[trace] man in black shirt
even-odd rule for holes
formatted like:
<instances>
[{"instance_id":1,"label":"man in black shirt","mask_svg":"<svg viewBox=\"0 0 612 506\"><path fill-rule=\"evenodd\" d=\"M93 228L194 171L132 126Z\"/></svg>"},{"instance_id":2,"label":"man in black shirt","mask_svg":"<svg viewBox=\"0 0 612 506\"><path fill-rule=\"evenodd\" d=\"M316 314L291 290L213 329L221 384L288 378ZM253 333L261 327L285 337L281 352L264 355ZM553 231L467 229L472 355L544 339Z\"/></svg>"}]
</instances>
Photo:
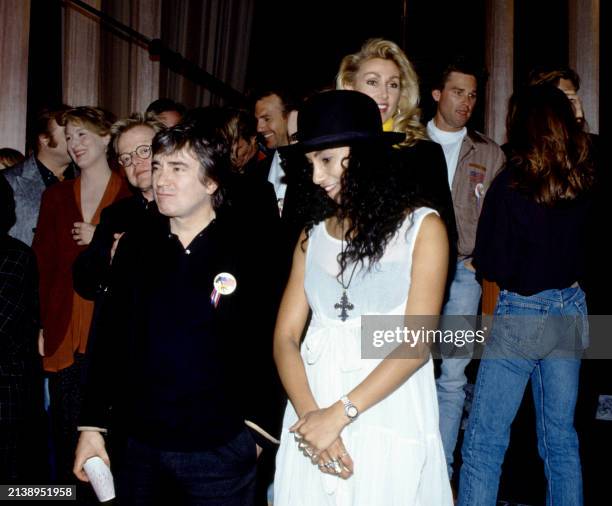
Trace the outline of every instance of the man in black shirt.
<instances>
[{"instance_id":1,"label":"man in black shirt","mask_svg":"<svg viewBox=\"0 0 612 506\"><path fill-rule=\"evenodd\" d=\"M223 197L223 184L230 166L226 147L211 136L202 138L194 127L182 125L156 135L153 141L153 190L158 209L168 219L147 221L122 237L113 260L109 297L91 359L81 416L81 434L74 467L75 474L86 482L82 464L94 455L110 463L101 432L112 431L114 444L125 438L120 459L113 455L113 471L118 481L118 498L128 504L153 504L161 489L171 488L174 502L194 504L250 505L253 500L256 457L267 440L277 442L267 431L280 407L271 406L268 379L272 370L271 337L273 318L265 266L253 265L247 258L256 245L242 243L231 218L216 214Z\"/></svg>"}]
</instances>

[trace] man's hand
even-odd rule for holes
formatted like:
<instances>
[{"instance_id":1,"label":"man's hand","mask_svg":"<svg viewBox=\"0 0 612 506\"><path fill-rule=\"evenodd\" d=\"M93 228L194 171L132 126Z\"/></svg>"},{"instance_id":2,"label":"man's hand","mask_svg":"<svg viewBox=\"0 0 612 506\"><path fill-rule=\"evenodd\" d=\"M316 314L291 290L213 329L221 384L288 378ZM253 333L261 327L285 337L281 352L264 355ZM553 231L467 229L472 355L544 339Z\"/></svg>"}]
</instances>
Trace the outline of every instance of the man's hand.
<instances>
[{"instance_id":1,"label":"man's hand","mask_svg":"<svg viewBox=\"0 0 612 506\"><path fill-rule=\"evenodd\" d=\"M73 468L73 472L78 479L85 482L89 481L85 472L83 466L88 459L95 456L101 457L105 464L110 467L110 462L109 457L105 449L105 442L101 433L96 431L82 431L80 435L77 447L75 453L75 460Z\"/></svg>"}]
</instances>

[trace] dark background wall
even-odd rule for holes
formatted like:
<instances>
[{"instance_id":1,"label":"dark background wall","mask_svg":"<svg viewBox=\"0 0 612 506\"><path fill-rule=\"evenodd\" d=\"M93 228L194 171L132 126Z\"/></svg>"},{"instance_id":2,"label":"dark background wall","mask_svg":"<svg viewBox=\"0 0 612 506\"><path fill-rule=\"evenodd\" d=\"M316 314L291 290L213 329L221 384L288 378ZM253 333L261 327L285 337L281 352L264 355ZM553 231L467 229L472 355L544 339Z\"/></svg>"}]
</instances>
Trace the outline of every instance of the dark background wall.
<instances>
[{"instance_id":1,"label":"dark background wall","mask_svg":"<svg viewBox=\"0 0 612 506\"><path fill-rule=\"evenodd\" d=\"M256 0L251 49L246 87L291 86L299 95L332 85L342 56L356 51L368 37L386 37L404 46L408 56L417 69L421 82L423 118L429 118L433 113L433 104L429 93L432 77L440 63L458 54L466 55L484 66L486 37L485 0L458 2L450 0L407 0L406 23L403 27L403 0L369 1L331 0L313 0L299 4L284 0ZM546 64L568 64L568 0L515 0L514 61L514 83L516 87L526 83L529 72L536 66ZM610 135L610 102L604 91L609 88L612 63L610 56L611 41L608 27L612 25L612 4L601 1L601 97L600 132ZM481 89L481 99L473 117L473 126L482 129L484 125L484 101Z\"/></svg>"},{"instance_id":2,"label":"dark background wall","mask_svg":"<svg viewBox=\"0 0 612 506\"><path fill-rule=\"evenodd\" d=\"M429 93L432 77L440 63L457 54L468 55L479 64L484 64L486 27L485 0L475 0L465 3L448 0L408 0L404 25L404 0L382 0L378 2L357 0L311 0L301 3L284 0L255 0L251 40L245 89L278 85L290 87L299 95L334 85L335 75L343 55L356 51L368 37L384 37L405 45L405 50L417 70L421 81L423 118L427 119L433 114L433 104ZM547 63L567 64L568 55L567 18L567 0L515 0L514 86L524 83L530 70L535 66ZM31 0L31 20L28 99L29 112L45 104L61 101L62 74L61 33L61 0ZM605 28L612 25L612 5L604 0L601 4L601 25L600 132L608 137L612 132L612 102L606 90L610 89L612 68L610 31ZM483 94L473 117L473 125L482 129L484 125Z\"/></svg>"}]
</instances>

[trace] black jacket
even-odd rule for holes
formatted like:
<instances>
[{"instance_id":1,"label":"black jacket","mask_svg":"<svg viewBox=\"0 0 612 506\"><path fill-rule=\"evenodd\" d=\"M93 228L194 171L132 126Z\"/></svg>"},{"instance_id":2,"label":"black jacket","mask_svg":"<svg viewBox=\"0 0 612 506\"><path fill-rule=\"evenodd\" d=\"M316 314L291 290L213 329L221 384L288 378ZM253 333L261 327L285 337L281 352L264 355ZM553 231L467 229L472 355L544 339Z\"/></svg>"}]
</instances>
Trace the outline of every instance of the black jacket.
<instances>
[{"instance_id":1,"label":"black jacket","mask_svg":"<svg viewBox=\"0 0 612 506\"><path fill-rule=\"evenodd\" d=\"M418 141L414 146L398 148L397 153L402 159L400 180L406 185L408 192L413 192L419 202L431 207L439 212L447 227L451 249L450 257L455 261L456 256L452 251L457 241L457 230L451 192L448 182L448 174L444 154L440 145L431 141Z\"/></svg>"},{"instance_id":2,"label":"black jacket","mask_svg":"<svg viewBox=\"0 0 612 506\"><path fill-rule=\"evenodd\" d=\"M139 223L148 212L156 213L155 204L150 204L139 194L119 200L102 210L99 223L96 228L93 238L86 250L79 254L73 265L73 283L75 291L85 299L94 300L97 294L103 291L110 268L110 254L114 239L114 234L129 231Z\"/></svg>"}]
</instances>

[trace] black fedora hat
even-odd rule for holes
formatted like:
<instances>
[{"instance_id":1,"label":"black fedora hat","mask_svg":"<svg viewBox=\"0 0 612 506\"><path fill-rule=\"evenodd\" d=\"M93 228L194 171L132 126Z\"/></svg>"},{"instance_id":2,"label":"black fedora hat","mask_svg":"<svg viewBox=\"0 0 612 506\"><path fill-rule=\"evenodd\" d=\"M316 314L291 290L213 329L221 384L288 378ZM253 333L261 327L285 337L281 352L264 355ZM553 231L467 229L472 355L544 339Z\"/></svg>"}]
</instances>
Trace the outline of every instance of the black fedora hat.
<instances>
[{"instance_id":1,"label":"black fedora hat","mask_svg":"<svg viewBox=\"0 0 612 506\"><path fill-rule=\"evenodd\" d=\"M305 152L364 142L380 142L393 145L402 142L405 138L404 134L396 132L383 132L380 112L376 103L372 98L360 92L347 90L335 90L317 94L304 103L298 114L298 130L297 135L298 143L289 147Z\"/></svg>"}]
</instances>

